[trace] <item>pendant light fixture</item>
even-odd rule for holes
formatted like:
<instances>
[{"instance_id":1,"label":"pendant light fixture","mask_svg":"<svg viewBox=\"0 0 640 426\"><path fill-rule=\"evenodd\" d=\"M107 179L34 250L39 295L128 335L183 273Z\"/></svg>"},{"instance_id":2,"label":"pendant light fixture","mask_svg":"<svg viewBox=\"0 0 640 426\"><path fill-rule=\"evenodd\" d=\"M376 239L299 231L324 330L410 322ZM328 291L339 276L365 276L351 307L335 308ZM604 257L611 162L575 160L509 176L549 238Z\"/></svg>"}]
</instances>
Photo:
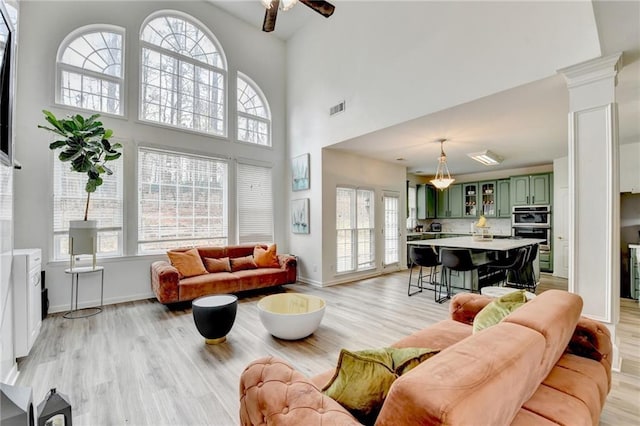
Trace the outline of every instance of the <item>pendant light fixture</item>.
<instances>
[{"instance_id":1,"label":"pendant light fixture","mask_svg":"<svg viewBox=\"0 0 640 426\"><path fill-rule=\"evenodd\" d=\"M443 144L447 139L439 139L441 146L441 153L439 158L438 163L436 174L434 178L430 181L437 189L443 190L450 186L454 181L455 179L451 178L448 168L447 164L446 155L443 149Z\"/></svg>"}]
</instances>

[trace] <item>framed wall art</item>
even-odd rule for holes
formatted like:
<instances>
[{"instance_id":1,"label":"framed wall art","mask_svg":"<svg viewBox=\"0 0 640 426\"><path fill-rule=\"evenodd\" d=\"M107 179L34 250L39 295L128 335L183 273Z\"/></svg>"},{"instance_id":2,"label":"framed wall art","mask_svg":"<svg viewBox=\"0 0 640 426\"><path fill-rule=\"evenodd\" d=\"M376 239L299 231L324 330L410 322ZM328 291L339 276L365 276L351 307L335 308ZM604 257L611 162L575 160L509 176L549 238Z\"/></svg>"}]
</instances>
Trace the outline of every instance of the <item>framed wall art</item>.
<instances>
[{"instance_id":1,"label":"framed wall art","mask_svg":"<svg viewBox=\"0 0 640 426\"><path fill-rule=\"evenodd\" d=\"M309 198L300 199L292 200L291 205L291 222L292 232L295 234L309 234Z\"/></svg>"},{"instance_id":2,"label":"framed wall art","mask_svg":"<svg viewBox=\"0 0 640 426\"><path fill-rule=\"evenodd\" d=\"M310 154L307 153L293 158L292 161L292 190L295 191L308 190L310 187L310 179L309 166Z\"/></svg>"}]
</instances>

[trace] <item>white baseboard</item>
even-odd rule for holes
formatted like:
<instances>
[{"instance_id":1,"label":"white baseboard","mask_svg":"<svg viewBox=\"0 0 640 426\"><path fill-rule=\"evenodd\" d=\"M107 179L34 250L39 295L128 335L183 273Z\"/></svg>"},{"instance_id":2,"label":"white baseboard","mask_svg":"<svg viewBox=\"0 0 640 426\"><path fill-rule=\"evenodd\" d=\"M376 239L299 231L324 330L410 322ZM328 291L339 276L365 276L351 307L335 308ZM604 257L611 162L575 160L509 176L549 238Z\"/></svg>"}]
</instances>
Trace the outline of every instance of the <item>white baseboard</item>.
<instances>
[{"instance_id":1,"label":"white baseboard","mask_svg":"<svg viewBox=\"0 0 640 426\"><path fill-rule=\"evenodd\" d=\"M297 280L298 281L303 283L308 284L315 287L323 287L323 283L309 278L299 276Z\"/></svg>"},{"instance_id":2,"label":"white baseboard","mask_svg":"<svg viewBox=\"0 0 640 426\"><path fill-rule=\"evenodd\" d=\"M144 293L104 299L104 305L110 305L120 303L137 301L138 300L143 300L156 297L152 291L148 293ZM78 303L78 309L88 308L92 307L96 307L100 305L100 300L96 298L95 300L85 301ZM70 310L70 304L65 304L63 305L57 305L49 307L49 313L66 312Z\"/></svg>"}]
</instances>

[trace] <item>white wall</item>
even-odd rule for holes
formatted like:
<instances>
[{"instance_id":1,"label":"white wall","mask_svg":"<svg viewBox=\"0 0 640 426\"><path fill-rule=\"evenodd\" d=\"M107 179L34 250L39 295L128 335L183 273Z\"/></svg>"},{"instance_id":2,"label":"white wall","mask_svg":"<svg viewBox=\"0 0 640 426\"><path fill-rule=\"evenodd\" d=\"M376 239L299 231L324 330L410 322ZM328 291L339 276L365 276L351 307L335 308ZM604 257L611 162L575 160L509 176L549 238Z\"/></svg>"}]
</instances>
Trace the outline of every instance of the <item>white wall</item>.
<instances>
[{"instance_id":1,"label":"white wall","mask_svg":"<svg viewBox=\"0 0 640 426\"><path fill-rule=\"evenodd\" d=\"M16 156L24 167L16 174L15 227L15 246L21 248L42 247L44 260L50 258L52 238L51 182L53 157L48 147L50 136L35 126L44 123L41 109L49 109L62 116L76 111L54 105L55 56L60 42L70 31L90 23L108 23L126 28L126 114L124 118L102 117L106 126L112 128L117 138L124 141L125 181L125 220L126 258L105 262L105 299L107 303L151 297L149 266L154 257L135 257L137 224L136 183L136 148L140 143L226 157L232 160L241 158L259 160L273 165L275 220L275 239L281 251L287 251L288 225L287 193L278 190L285 182L285 46L283 42L267 35L204 1L120 2L88 1L84 2L22 1L21 18L18 100L16 112ZM141 23L151 12L163 9L179 10L197 18L214 33L226 54L228 65L228 103L235 100L235 86L236 70L245 73L259 85L269 101L273 120L272 134L273 149L234 143L235 103L228 106L229 138L221 138L143 124L137 120L139 68L139 49L137 42ZM52 311L65 310L69 305L70 278L63 273L66 262L50 263L45 266ZM87 286L82 285L81 299L94 304L99 298L97 279L87 278ZM234 231L235 210L231 207L230 234ZM235 241L235 235L229 235L230 244ZM230 204L234 203L232 186ZM231 166L230 176L236 172Z\"/></svg>"},{"instance_id":2,"label":"white wall","mask_svg":"<svg viewBox=\"0 0 640 426\"><path fill-rule=\"evenodd\" d=\"M321 282L323 286L331 285L370 275L374 275L393 270L397 270L406 264L406 246L400 243L399 264L385 269L382 265L384 248L382 230L384 226L384 211L382 203L382 196L386 191L396 193L400 197L399 212L400 242L406 241L406 230L404 225L406 216L406 169L400 166L325 148L322 152L322 194L321 209L316 209L322 211L322 233L315 236L314 240L320 252ZM337 244L336 235L336 187L341 185L350 186L374 190L375 194L376 254L376 265L375 269L358 274L336 275ZM307 262L303 262L304 266L302 272L307 273ZM308 274L317 277L313 270ZM322 243L317 245L318 237ZM314 256L310 259L319 259Z\"/></svg>"},{"instance_id":3,"label":"white wall","mask_svg":"<svg viewBox=\"0 0 640 426\"><path fill-rule=\"evenodd\" d=\"M635 143L620 145L620 192L640 193L640 141L639 143Z\"/></svg>"}]
</instances>

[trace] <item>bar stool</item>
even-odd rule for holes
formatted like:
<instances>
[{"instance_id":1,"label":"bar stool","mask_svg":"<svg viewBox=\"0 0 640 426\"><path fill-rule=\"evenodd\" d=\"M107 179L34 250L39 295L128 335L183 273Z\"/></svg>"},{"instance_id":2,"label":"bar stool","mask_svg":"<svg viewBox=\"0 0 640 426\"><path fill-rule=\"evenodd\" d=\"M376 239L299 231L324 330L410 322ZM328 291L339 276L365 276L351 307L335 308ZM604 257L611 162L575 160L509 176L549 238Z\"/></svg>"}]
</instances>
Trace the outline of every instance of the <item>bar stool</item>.
<instances>
[{"instance_id":1,"label":"bar stool","mask_svg":"<svg viewBox=\"0 0 640 426\"><path fill-rule=\"evenodd\" d=\"M442 268L440 284L434 294L434 300L438 303L442 303L451 297L451 271L456 271L465 272L479 269L478 266L473 263L470 250L466 249L462 249L442 248L440 252L440 259L442 266ZM443 284L446 288L446 295L442 297L442 290ZM463 288L466 280L466 273L463 276Z\"/></svg>"},{"instance_id":2,"label":"bar stool","mask_svg":"<svg viewBox=\"0 0 640 426\"><path fill-rule=\"evenodd\" d=\"M537 243L527 247L527 255L522 268L521 273L518 278L518 287L526 289L534 293L537 286L537 282L533 265L533 261L538 254L538 247Z\"/></svg>"},{"instance_id":3,"label":"bar stool","mask_svg":"<svg viewBox=\"0 0 640 426\"><path fill-rule=\"evenodd\" d=\"M407 293L409 297L424 290L424 282L423 267L430 268L427 283L435 286L435 281L437 274L437 265L439 265L438 256L432 247L426 247L410 246L409 251L410 261L411 259L409 283ZM417 284L412 284L412 273L414 264L420 266L417 282ZM411 287L416 287L419 289L411 293Z\"/></svg>"},{"instance_id":4,"label":"bar stool","mask_svg":"<svg viewBox=\"0 0 640 426\"><path fill-rule=\"evenodd\" d=\"M513 256L503 259L495 261L487 265L487 268L492 269L503 272L503 278L500 285L504 286L507 281L508 274L511 272L515 275L518 276L525 264L529 250L525 246L517 250Z\"/></svg>"}]
</instances>

